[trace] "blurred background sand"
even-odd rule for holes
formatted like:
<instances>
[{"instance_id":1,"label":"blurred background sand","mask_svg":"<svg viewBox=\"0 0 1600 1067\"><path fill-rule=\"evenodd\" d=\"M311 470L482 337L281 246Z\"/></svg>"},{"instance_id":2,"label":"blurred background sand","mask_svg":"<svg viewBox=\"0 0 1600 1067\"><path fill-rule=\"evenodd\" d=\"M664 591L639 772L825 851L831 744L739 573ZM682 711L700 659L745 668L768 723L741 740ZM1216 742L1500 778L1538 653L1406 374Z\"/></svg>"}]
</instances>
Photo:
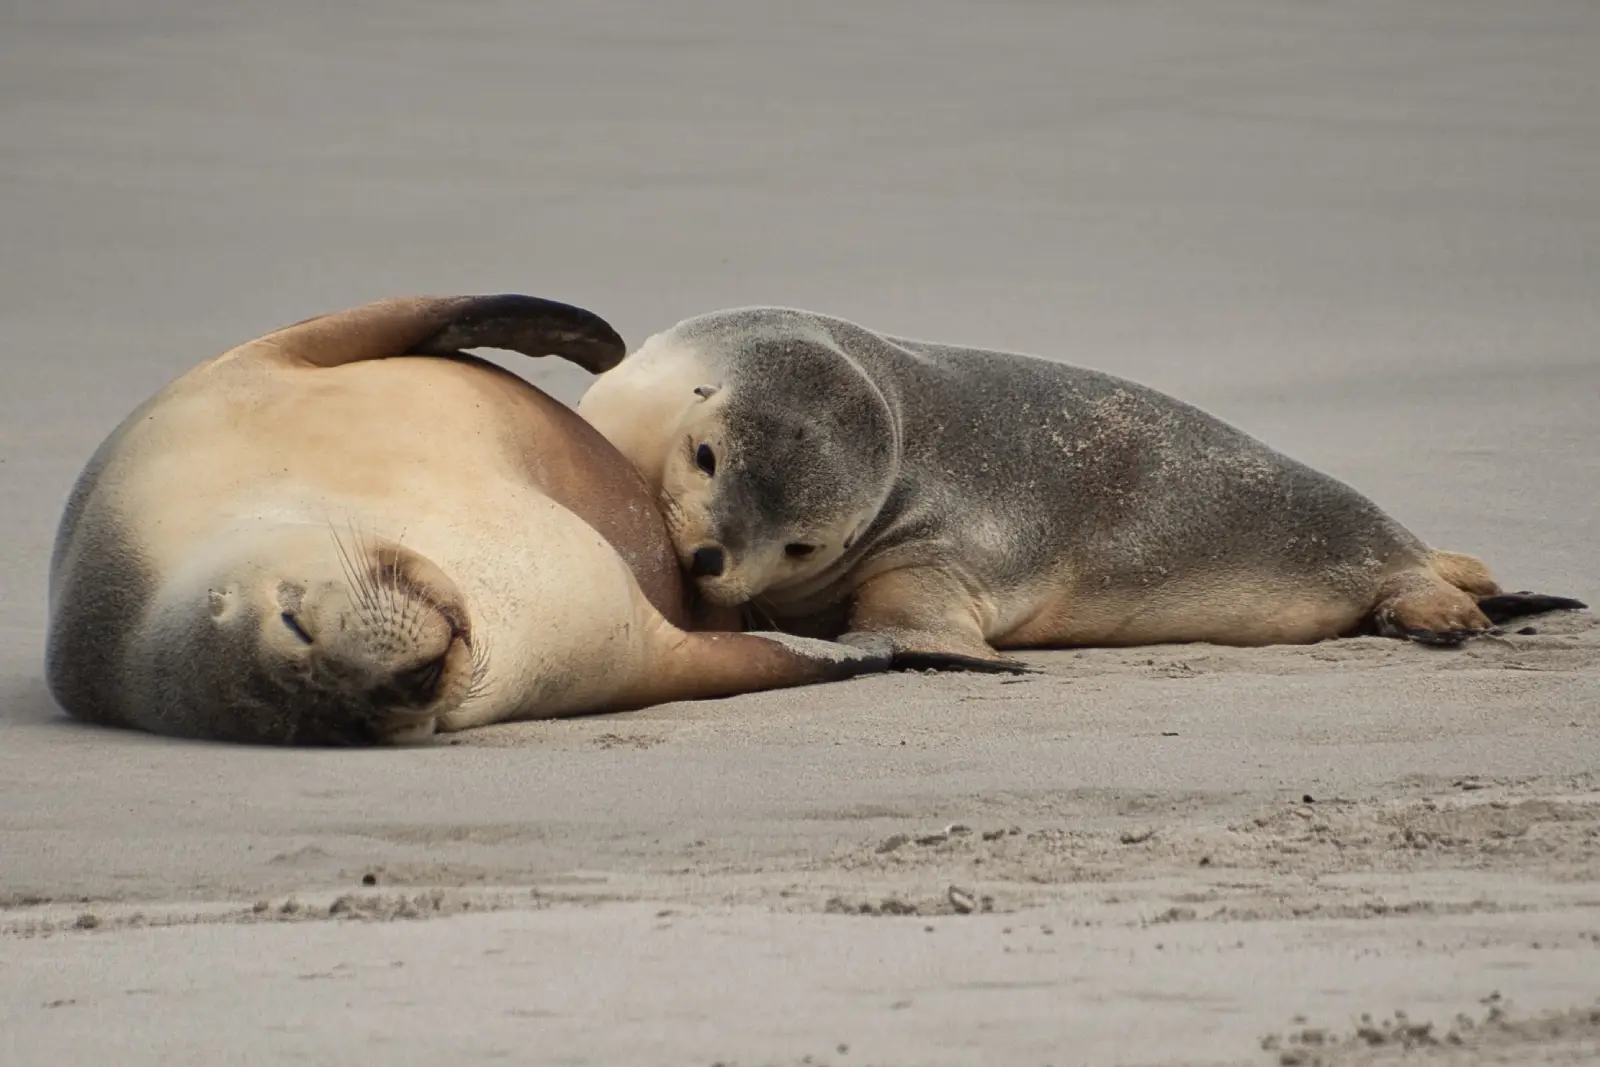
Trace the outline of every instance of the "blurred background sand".
<instances>
[{"instance_id":1,"label":"blurred background sand","mask_svg":"<svg viewBox=\"0 0 1600 1067\"><path fill-rule=\"evenodd\" d=\"M710 308L767 301L839 313L886 332L1033 352L1121 373L1183 396L1358 486L1432 543L1483 554L1507 584L1597 600L1594 552L1600 497L1600 9L1576 3L1105 3L707 0L223 5L157 0L122 9L76 0L10 0L0 12L0 320L7 329L0 422L0 1061L20 1064L281 1062L844 1063L1275 1063L1306 1051L1305 1028L1329 1027L1326 1063L1381 1062L1405 1041L1338 1043L1362 1012L1434 1021L1517 1008L1442 1049L1462 1062L1592 1062L1600 1027L1584 1013L1600 992L1600 641L1587 616L1535 621L1541 633L1445 654L1378 641L1248 652L1199 648L1038 654L1039 679L899 676L596 719L498 728L425 750L371 753L262 752L107 733L64 723L39 683L48 552L65 493L92 449L131 407L194 362L278 325L395 292L525 291L588 305L630 340ZM586 383L575 367L500 359L570 403Z\"/></svg>"}]
</instances>

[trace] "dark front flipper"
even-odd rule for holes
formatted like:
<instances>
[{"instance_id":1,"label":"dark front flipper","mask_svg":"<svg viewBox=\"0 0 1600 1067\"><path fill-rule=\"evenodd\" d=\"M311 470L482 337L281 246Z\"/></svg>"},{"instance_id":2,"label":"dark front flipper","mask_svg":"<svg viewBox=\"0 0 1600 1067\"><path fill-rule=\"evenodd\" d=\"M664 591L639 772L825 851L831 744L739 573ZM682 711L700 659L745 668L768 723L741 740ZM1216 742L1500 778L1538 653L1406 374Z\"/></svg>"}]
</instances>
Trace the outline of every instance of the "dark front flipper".
<instances>
[{"instance_id":1,"label":"dark front flipper","mask_svg":"<svg viewBox=\"0 0 1600 1067\"><path fill-rule=\"evenodd\" d=\"M513 351L532 356L559 355L597 375L616 366L626 354L626 346L620 334L598 315L579 307L537 297L511 294L457 298L446 325L412 348L416 353L447 355L462 350L485 347Z\"/></svg>"},{"instance_id":2,"label":"dark front flipper","mask_svg":"<svg viewBox=\"0 0 1600 1067\"><path fill-rule=\"evenodd\" d=\"M888 639L894 652L890 669L927 669L1018 674L1036 673L1031 668L999 654L980 631L971 607L972 593L954 572L936 564L891 570L872 579L857 589L849 610L849 630L836 640L848 644Z\"/></svg>"},{"instance_id":3,"label":"dark front flipper","mask_svg":"<svg viewBox=\"0 0 1600 1067\"><path fill-rule=\"evenodd\" d=\"M1560 610L1585 610L1588 605L1575 599L1525 592L1510 594L1500 594L1478 598L1477 606L1494 624L1501 624L1517 618Z\"/></svg>"}]
</instances>

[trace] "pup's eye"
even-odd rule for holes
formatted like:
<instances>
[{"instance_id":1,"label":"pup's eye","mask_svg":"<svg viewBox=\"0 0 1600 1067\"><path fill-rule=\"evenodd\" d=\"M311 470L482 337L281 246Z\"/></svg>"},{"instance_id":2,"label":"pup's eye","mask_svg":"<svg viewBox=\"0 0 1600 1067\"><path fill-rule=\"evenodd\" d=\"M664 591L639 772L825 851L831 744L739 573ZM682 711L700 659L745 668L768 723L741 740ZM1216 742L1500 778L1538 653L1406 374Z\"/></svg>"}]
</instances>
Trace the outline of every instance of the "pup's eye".
<instances>
[{"instance_id":1,"label":"pup's eye","mask_svg":"<svg viewBox=\"0 0 1600 1067\"><path fill-rule=\"evenodd\" d=\"M308 645L313 643L313 639L302 627L293 613L283 612L280 617L285 626L301 641Z\"/></svg>"},{"instance_id":2,"label":"pup's eye","mask_svg":"<svg viewBox=\"0 0 1600 1067\"><path fill-rule=\"evenodd\" d=\"M816 546L812 545L796 543L790 543L785 546L785 553L788 557L795 558L801 558L809 555L815 551Z\"/></svg>"},{"instance_id":3,"label":"pup's eye","mask_svg":"<svg viewBox=\"0 0 1600 1067\"><path fill-rule=\"evenodd\" d=\"M695 457L697 466L708 475L715 475L716 465L716 459L713 451L708 445L701 443L696 450Z\"/></svg>"}]
</instances>

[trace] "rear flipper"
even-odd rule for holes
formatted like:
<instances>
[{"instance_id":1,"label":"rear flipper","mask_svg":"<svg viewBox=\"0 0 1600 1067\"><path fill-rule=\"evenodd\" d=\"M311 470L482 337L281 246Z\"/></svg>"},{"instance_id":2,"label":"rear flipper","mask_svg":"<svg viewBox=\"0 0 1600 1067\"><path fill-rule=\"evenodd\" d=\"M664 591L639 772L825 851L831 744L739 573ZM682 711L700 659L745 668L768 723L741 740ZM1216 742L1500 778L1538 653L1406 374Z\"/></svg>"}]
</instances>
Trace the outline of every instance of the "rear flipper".
<instances>
[{"instance_id":1,"label":"rear flipper","mask_svg":"<svg viewBox=\"0 0 1600 1067\"><path fill-rule=\"evenodd\" d=\"M1477 598L1477 607L1491 622L1497 625L1519 618L1559 610L1586 610L1588 605L1578 600L1524 591L1512 594L1500 594Z\"/></svg>"},{"instance_id":2,"label":"rear flipper","mask_svg":"<svg viewBox=\"0 0 1600 1067\"><path fill-rule=\"evenodd\" d=\"M438 297L404 297L383 299L294 323L231 350L221 359L258 359L281 365L324 368L407 355L459 355L462 349L485 347L519 352L531 356L560 355L596 375L617 365L626 353L625 341L598 314L577 306L519 293Z\"/></svg>"},{"instance_id":3,"label":"rear flipper","mask_svg":"<svg viewBox=\"0 0 1600 1067\"><path fill-rule=\"evenodd\" d=\"M1517 618L1559 610L1584 610L1589 606L1574 599L1533 593L1527 590L1509 594L1504 593L1485 564L1476 556L1443 550L1433 550L1429 562L1431 570L1437 578L1473 597L1477 610L1493 625L1499 625Z\"/></svg>"},{"instance_id":4,"label":"rear flipper","mask_svg":"<svg viewBox=\"0 0 1600 1067\"><path fill-rule=\"evenodd\" d=\"M1372 623L1378 634L1412 641L1434 647L1458 647L1468 639L1486 633L1490 626L1490 619L1478 608L1475 597L1441 578L1431 570L1418 570L1395 575L1385 582L1372 615Z\"/></svg>"},{"instance_id":5,"label":"rear flipper","mask_svg":"<svg viewBox=\"0 0 1600 1067\"><path fill-rule=\"evenodd\" d=\"M1572 599L1529 593L1472 595L1429 570L1402 573L1386 581L1371 619L1378 634L1405 639L1435 647L1458 647L1470 638L1489 633L1492 627L1515 618L1556 610L1579 610L1587 605Z\"/></svg>"}]
</instances>

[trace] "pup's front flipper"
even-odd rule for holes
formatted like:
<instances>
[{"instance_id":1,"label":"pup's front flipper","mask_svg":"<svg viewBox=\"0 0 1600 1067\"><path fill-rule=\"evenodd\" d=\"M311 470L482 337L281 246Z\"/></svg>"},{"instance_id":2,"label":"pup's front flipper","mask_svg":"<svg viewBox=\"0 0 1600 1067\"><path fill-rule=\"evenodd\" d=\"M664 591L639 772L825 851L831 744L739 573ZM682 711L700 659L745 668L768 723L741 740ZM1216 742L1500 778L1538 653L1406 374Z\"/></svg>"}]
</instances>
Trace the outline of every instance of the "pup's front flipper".
<instances>
[{"instance_id":1,"label":"pup's front flipper","mask_svg":"<svg viewBox=\"0 0 1600 1067\"><path fill-rule=\"evenodd\" d=\"M859 587L851 605L848 631L836 639L841 643L858 647L877 647L869 642L888 642L893 651L891 669L927 669L1015 674L1037 673L1032 669L997 652L986 640L978 624L969 593L953 575L934 566L896 570L878 576Z\"/></svg>"}]
</instances>

